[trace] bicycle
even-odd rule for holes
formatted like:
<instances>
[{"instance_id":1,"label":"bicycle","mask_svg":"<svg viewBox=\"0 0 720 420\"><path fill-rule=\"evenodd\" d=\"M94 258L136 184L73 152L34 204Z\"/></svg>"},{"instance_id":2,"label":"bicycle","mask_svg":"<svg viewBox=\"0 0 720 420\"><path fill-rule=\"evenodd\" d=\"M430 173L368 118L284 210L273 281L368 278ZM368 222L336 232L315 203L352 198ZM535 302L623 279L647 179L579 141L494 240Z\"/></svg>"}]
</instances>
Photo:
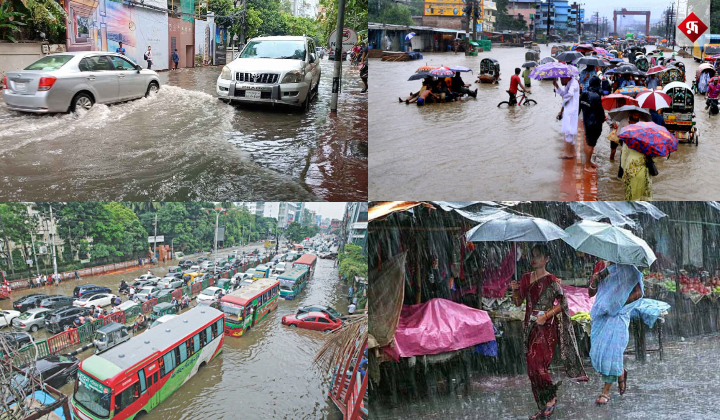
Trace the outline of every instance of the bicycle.
<instances>
[{"instance_id":1,"label":"bicycle","mask_svg":"<svg viewBox=\"0 0 720 420\"><path fill-rule=\"evenodd\" d=\"M502 105L506 105L509 106L507 107L520 105L529 106L537 105L537 102L535 100L527 98L527 96L531 93L527 92L523 92L521 96L518 98L516 98L516 102L513 104L510 103L510 101L504 101L500 102L497 106L498 108L502 106ZM511 92L507 91L509 95L509 93Z\"/></svg>"}]
</instances>

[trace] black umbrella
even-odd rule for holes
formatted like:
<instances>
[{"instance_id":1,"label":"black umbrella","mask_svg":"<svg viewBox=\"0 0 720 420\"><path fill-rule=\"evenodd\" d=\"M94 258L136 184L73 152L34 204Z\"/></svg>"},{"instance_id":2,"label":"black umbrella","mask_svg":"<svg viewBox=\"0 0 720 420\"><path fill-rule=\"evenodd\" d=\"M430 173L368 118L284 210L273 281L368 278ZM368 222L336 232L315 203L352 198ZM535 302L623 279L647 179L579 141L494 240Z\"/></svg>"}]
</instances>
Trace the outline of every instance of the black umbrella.
<instances>
[{"instance_id":1,"label":"black umbrella","mask_svg":"<svg viewBox=\"0 0 720 420\"><path fill-rule=\"evenodd\" d=\"M590 57L582 57L578 59L577 59L573 62L578 65L584 64L585 65L589 65L599 67L605 67L609 65L602 60L596 57Z\"/></svg>"},{"instance_id":2,"label":"black umbrella","mask_svg":"<svg viewBox=\"0 0 720 420\"><path fill-rule=\"evenodd\" d=\"M637 72L640 70L633 64L625 64L618 66L615 71L615 73L623 74L627 73L628 74L632 74L633 72Z\"/></svg>"},{"instance_id":3,"label":"black umbrella","mask_svg":"<svg viewBox=\"0 0 720 420\"><path fill-rule=\"evenodd\" d=\"M417 80L426 78L431 77L433 76L426 72L420 72L412 75L408 80L409 81Z\"/></svg>"},{"instance_id":4,"label":"black umbrella","mask_svg":"<svg viewBox=\"0 0 720 420\"><path fill-rule=\"evenodd\" d=\"M534 61L530 61L523 64L522 67L529 68L535 67L539 65Z\"/></svg>"},{"instance_id":5,"label":"black umbrella","mask_svg":"<svg viewBox=\"0 0 720 420\"><path fill-rule=\"evenodd\" d=\"M583 57L583 54L580 53L576 51L567 51L559 54L555 57L557 61L566 62L571 62L578 58Z\"/></svg>"}]
</instances>

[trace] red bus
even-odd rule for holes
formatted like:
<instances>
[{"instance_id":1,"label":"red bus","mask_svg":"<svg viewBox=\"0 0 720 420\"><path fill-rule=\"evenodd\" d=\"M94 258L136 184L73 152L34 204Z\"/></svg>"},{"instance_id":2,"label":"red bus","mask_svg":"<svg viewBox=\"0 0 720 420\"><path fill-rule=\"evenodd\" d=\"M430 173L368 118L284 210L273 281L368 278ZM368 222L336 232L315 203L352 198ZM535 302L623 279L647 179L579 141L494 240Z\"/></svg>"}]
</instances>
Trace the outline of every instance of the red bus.
<instances>
[{"instance_id":1,"label":"red bus","mask_svg":"<svg viewBox=\"0 0 720 420\"><path fill-rule=\"evenodd\" d=\"M304 254L297 260L292 264L293 268L298 267L302 267L307 268L309 274L309 278L313 277L316 264L317 260L317 256L313 254Z\"/></svg>"},{"instance_id":2,"label":"red bus","mask_svg":"<svg viewBox=\"0 0 720 420\"><path fill-rule=\"evenodd\" d=\"M120 420L134 417L138 413L150 411L170 395L198 371L199 367L209 362L221 351L224 340L224 315L221 311L205 306L191 309L162 324L162 327L151 329L99 355L92 356L80 363L71 404L74 417L82 420L116 419Z\"/></svg>"},{"instance_id":3,"label":"red bus","mask_svg":"<svg viewBox=\"0 0 720 420\"><path fill-rule=\"evenodd\" d=\"M243 335L246 331L263 319L268 313L277 308L280 291L280 283L277 279L263 278L222 297L220 303L220 308L225 314L225 334L238 337Z\"/></svg>"}]
</instances>

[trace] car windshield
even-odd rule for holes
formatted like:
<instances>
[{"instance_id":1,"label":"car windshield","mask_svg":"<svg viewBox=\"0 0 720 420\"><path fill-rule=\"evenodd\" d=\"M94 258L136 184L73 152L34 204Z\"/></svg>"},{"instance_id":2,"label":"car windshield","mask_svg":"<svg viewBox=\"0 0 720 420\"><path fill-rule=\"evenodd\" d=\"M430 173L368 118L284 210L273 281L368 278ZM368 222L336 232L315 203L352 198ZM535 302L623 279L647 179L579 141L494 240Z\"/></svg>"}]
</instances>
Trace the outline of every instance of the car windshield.
<instances>
[{"instance_id":1,"label":"car windshield","mask_svg":"<svg viewBox=\"0 0 720 420\"><path fill-rule=\"evenodd\" d=\"M242 52L239 58L264 58L287 59L294 59L305 60L305 41L275 40L259 40L249 42Z\"/></svg>"},{"instance_id":2,"label":"car windshield","mask_svg":"<svg viewBox=\"0 0 720 420\"><path fill-rule=\"evenodd\" d=\"M24 320L28 319L32 317L32 314L28 312L24 312L18 317L20 320Z\"/></svg>"},{"instance_id":3,"label":"car windshield","mask_svg":"<svg viewBox=\"0 0 720 420\"><path fill-rule=\"evenodd\" d=\"M96 340L100 342L104 342L107 340L107 336L103 333L97 332L95 336L95 340Z\"/></svg>"},{"instance_id":4,"label":"car windshield","mask_svg":"<svg viewBox=\"0 0 720 420\"><path fill-rule=\"evenodd\" d=\"M110 402L111 396L110 389L82 372L78 370L78 379L76 382L76 390L73 399L91 413L100 417L108 417L110 412Z\"/></svg>"},{"instance_id":5,"label":"car windshield","mask_svg":"<svg viewBox=\"0 0 720 420\"><path fill-rule=\"evenodd\" d=\"M720 47L706 47L706 51L705 49L706 54L719 54L720 52Z\"/></svg>"},{"instance_id":6,"label":"car windshield","mask_svg":"<svg viewBox=\"0 0 720 420\"><path fill-rule=\"evenodd\" d=\"M327 307L326 310L328 313L337 318L341 317L342 315L334 309L330 307Z\"/></svg>"},{"instance_id":7,"label":"car windshield","mask_svg":"<svg viewBox=\"0 0 720 420\"><path fill-rule=\"evenodd\" d=\"M296 319L303 319L308 317L309 315L309 313L303 313L301 314L296 316Z\"/></svg>"},{"instance_id":8,"label":"car windshield","mask_svg":"<svg viewBox=\"0 0 720 420\"><path fill-rule=\"evenodd\" d=\"M215 291L210 289L206 289L201 292L202 295L210 296L214 296Z\"/></svg>"},{"instance_id":9,"label":"car windshield","mask_svg":"<svg viewBox=\"0 0 720 420\"><path fill-rule=\"evenodd\" d=\"M44 57L25 68L25 70L41 70L50 71L59 69L74 57L71 55L52 55Z\"/></svg>"},{"instance_id":10,"label":"car windshield","mask_svg":"<svg viewBox=\"0 0 720 420\"><path fill-rule=\"evenodd\" d=\"M220 306L220 310L225 313L236 317L239 319L242 315L244 308L242 305L240 305L228 302L221 302Z\"/></svg>"}]
</instances>

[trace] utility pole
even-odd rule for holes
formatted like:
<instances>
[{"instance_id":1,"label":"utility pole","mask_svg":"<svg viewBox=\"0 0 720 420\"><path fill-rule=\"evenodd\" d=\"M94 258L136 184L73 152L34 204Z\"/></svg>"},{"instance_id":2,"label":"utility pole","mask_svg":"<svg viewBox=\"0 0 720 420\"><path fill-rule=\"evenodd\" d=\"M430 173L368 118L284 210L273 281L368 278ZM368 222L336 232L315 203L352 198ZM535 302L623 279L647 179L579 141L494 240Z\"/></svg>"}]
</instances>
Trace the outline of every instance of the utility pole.
<instances>
[{"instance_id":1,"label":"utility pole","mask_svg":"<svg viewBox=\"0 0 720 420\"><path fill-rule=\"evenodd\" d=\"M54 277L57 277L58 274L57 269L56 253L55 242L55 236L52 232L52 230L48 233L50 233L51 237L53 257L53 265ZM52 207L50 204L51 229L55 229L55 225L53 216Z\"/></svg>"},{"instance_id":2,"label":"utility pole","mask_svg":"<svg viewBox=\"0 0 720 420\"><path fill-rule=\"evenodd\" d=\"M480 14L477 10L478 7L477 0L472 0L473 8L473 12L471 18L473 33L473 41L477 41L477 23L475 19L475 16Z\"/></svg>"},{"instance_id":3,"label":"utility pole","mask_svg":"<svg viewBox=\"0 0 720 420\"><path fill-rule=\"evenodd\" d=\"M672 28L673 28L672 33L672 49L674 52L675 45L676 29L675 31L676 22L674 6L674 2L672 5L671 13L673 21Z\"/></svg>"},{"instance_id":4,"label":"utility pole","mask_svg":"<svg viewBox=\"0 0 720 420\"><path fill-rule=\"evenodd\" d=\"M219 217L219 212L216 211L216 224L215 229L214 246L213 263L215 263L215 261L217 250L218 229Z\"/></svg>"},{"instance_id":5,"label":"utility pole","mask_svg":"<svg viewBox=\"0 0 720 420\"><path fill-rule=\"evenodd\" d=\"M10 266L12 274L14 275L15 274L14 269L14 265L12 259L12 253L9 246L9 241L7 237L6 232L2 218L2 214L0 212L0 227L2 228L5 242L5 246L8 257L8 265Z\"/></svg>"},{"instance_id":6,"label":"utility pole","mask_svg":"<svg viewBox=\"0 0 720 420\"><path fill-rule=\"evenodd\" d=\"M154 237L153 258L155 258L156 251L157 237L157 213L155 214L154 231Z\"/></svg>"},{"instance_id":7,"label":"utility pole","mask_svg":"<svg viewBox=\"0 0 720 420\"><path fill-rule=\"evenodd\" d=\"M344 22L345 4L345 0L338 0L338 16L336 32L336 40L334 60L335 60L334 67L334 71L332 88L331 109L331 114L337 114L337 110L338 96L341 88L342 56L342 45Z\"/></svg>"},{"instance_id":8,"label":"utility pole","mask_svg":"<svg viewBox=\"0 0 720 420\"><path fill-rule=\"evenodd\" d=\"M37 273L38 277L40 274L39 272L39 268L37 260L37 256L34 243L34 238L33 234L32 229L28 229L30 233L31 239L32 249ZM28 208L28 216L29 220L31 220L31 216Z\"/></svg>"},{"instance_id":9,"label":"utility pole","mask_svg":"<svg viewBox=\"0 0 720 420\"><path fill-rule=\"evenodd\" d=\"M548 10L547 15L547 25L546 42L549 42L550 32L550 15L551 5L555 6L553 5L555 4L551 1L547 3Z\"/></svg>"}]
</instances>

